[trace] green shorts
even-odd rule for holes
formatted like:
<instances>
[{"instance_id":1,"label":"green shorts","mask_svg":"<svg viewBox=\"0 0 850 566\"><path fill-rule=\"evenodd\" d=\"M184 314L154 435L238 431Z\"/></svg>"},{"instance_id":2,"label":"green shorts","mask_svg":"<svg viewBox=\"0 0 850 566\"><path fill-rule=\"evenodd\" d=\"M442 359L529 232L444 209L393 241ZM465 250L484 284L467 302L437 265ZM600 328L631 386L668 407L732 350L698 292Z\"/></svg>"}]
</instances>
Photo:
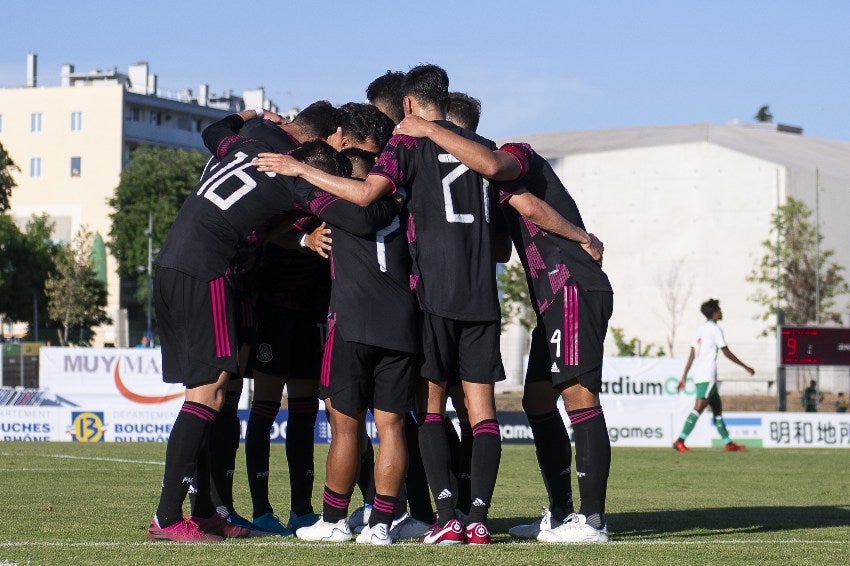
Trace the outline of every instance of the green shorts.
<instances>
[{"instance_id":1,"label":"green shorts","mask_svg":"<svg viewBox=\"0 0 850 566\"><path fill-rule=\"evenodd\" d=\"M697 399L711 400L719 397L717 382L703 382L695 384Z\"/></svg>"}]
</instances>

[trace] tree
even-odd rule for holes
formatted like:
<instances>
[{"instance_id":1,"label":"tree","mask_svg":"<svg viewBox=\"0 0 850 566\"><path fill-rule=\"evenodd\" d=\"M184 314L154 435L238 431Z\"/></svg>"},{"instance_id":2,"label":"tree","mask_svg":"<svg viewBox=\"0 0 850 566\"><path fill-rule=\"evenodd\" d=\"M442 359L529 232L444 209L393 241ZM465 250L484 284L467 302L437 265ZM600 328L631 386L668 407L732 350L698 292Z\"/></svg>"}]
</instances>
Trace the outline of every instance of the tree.
<instances>
[{"instance_id":1,"label":"tree","mask_svg":"<svg viewBox=\"0 0 850 566\"><path fill-rule=\"evenodd\" d=\"M45 285L46 279L55 271L54 262L57 246L51 239L53 225L47 214L30 218L25 232L21 232L8 215L0 215L0 286L0 317L15 321L29 321L34 323L34 301L38 306L38 320L44 324L47 320ZM34 325L30 324L30 333L34 333Z\"/></svg>"},{"instance_id":2,"label":"tree","mask_svg":"<svg viewBox=\"0 0 850 566\"><path fill-rule=\"evenodd\" d=\"M844 268L833 261L834 251L820 249L820 258L817 257L819 244L823 242L823 237L809 220L812 212L803 202L789 197L786 202L772 215L770 237L761 243L764 254L757 265L745 279L758 287L749 298L763 308L763 313L756 315L755 319L771 323L760 334L766 336L775 331L777 308L784 310L786 325L804 325L819 322L841 322L840 314L833 310L836 298L850 291L841 273ZM819 294L819 308L815 295Z\"/></svg>"},{"instance_id":3,"label":"tree","mask_svg":"<svg viewBox=\"0 0 850 566\"><path fill-rule=\"evenodd\" d=\"M622 357L664 357L665 353L663 349L652 343L648 343L644 346L641 340L635 337L629 339L626 337L623 328L611 327L611 333L618 351L617 356Z\"/></svg>"},{"instance_id":4,"label":"tree","mask_svg":"<svg viewBox=\"0 0 850 566\"><path fill-rule=\"evenodd\" d=\"M762 105L758 110L754 117L757 122L764 123L773 123L773 116L769 109L769 105Z\"/></svg>"},{"instance_id":5,"label":"tree","mask_svg":"<svg viewBox=\"0 0 850 566\"><path fill-rule=\"evenodd\" d=\"M112 322L106 313L107 294L105 285L96 275L91 261L92 233L83 225L70 242L60 247L56 260L56 273L47 280L48 313L59 325L57 332L60 344L64 346L69 344L69 333L72 328L79 328L80 338L77 343L88 344L93 326Z\"/></svg>"},{"instance_id":6,"label":"tree","mask_svg":"<svg viewBox=\"0 0 850 566\"><path fill-rule=\"evenodd\" d=\"M118 187L109 203L116 211L111 215L112 224L108 246L118 264L118 272L123 277L134 279L137 284L137 298L142 305L146 303L148 290L146 269L148 248L147 234L149 214L153 217L152 239L154 250L161 245L184 200L195 186L209 157L201 152L145 146L141 146L132 153L130 163L123 169Z\"/></svg>"},{"instance_id":7,"label":"tree","mask_svg":"<svg viewBox=\"0 0 850 566\"><path fill-rule=\"evenodd\" d=\"M674 356L674 345L677 331L693 288L693 278L686 278L683 272L684 260L680 258L672 263L666 273L657 275L656 282L664 307L663 319L667 325L668 333L666 340L670 357Z\"/></svg>"},{"instance_id":8,"label":"tree","mask_svg":"<svg viewBox=\"0 0 850 566\"><path fill-rule=\"evenodd\" d=\"M0 144L0 213L6 212L9 208L12 189L17 185L12 176L12 171L20 171L19 167L13 161L1 143Z\"/></svg>"},{"instance_id":9,"label":"tree","mask_svg":"<svg viewBox=\"0 0 850 566\"><path fill-rule=\"evenodd\" d=\"M536 315L531 305L531 300L524 269L520 263L505 264L505 269L497 275L497 279L503 323L515 322L527 331L531 331L536 325Z\"/></svg>"}]
</instances>

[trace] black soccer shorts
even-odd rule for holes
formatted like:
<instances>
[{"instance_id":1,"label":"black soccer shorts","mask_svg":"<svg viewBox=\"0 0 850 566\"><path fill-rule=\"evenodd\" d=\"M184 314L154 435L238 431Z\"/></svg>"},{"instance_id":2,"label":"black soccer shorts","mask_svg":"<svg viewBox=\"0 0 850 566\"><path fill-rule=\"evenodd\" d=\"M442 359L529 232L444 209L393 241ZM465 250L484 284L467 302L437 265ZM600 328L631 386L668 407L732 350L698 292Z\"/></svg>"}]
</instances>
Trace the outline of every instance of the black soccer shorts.
<instances>
[{"instance_id":1,"label":"black soccer shorts","mask_svg":"<svg viewBox=\"0 0 850 566\"><path fill-rule=\"evenodd\" d=\"M500 332L500 321L460 321L443 317L426 312L423 315L423 359L422 376L431 381L439 382L446 381L452 382L457 378L463 381L486 384L493 383L506 379L499 346Z\"/></svg>"},{"instance_id":2,"label":"black soccer shorts","mask_svg":"<svg viewBox=\"0 0 850 566\"><path fill-rule=\"evenodd\" d=\"M225 276L205 282L173 269L158 267L154 279L154 301L161 342L163 380L168 383L182 383L188 387L215 381L222 372L238 373L238 355L237 328L232 287Z\"/></svg>"},{"instance_id":3,"label":"black soccer shorts","mask_svg":"<svg viewBox=\"0 0 850 566\"><path fill-rule=\"evenodd\" d=\"M403 414L413 409L414 390L419 373L418 357L414 354L392 350L345 340L337 325L331 325L324 353L319 395L321 399L330 399L333 408L355 418L368 407L392 413Z\"/></svg>"},{"instance_id":4,"label":"black soccer shorts","mask_svg":"<svg viewBox=\"0 0 850 566\"><path fill-rule=\"evenodd\" d=\"M286 379L319 379L324 343L327 332L327 314L296 311L288 308L265 305L260 301L257 310L257 344L252 348L250 363L252 370Z\"/></svg>"},{"instance_id":5,"label":"black soccer shorts","mask_svg":"<svg viewBox=\"0 0 850 566\"><path fill-rule=\"evenodd\" d=\"M526 382L551 381L554 387L560 388L575 380L591 391L598 392L601 388L603 345L613 307L613 293L606 291L585 291L574 285L567 284L561 292L560 299L551 304L538 319L538 324L532 333Z\"/></svg>"}]
</instances>

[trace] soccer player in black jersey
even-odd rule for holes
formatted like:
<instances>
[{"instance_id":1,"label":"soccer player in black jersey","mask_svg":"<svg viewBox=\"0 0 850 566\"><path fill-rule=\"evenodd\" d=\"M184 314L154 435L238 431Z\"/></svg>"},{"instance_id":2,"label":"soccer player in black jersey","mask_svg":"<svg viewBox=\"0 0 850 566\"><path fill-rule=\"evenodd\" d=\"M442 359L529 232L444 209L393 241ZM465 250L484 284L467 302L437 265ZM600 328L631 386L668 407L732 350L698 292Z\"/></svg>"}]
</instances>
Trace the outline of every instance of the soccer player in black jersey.
<instances>
[{"instance_id":1,"label":"soccer player in black jersey","mask_svg":"<svg viewBox=\"0 0 850 566\"><path fill-rule=\"evenodd\" d=\"M367 236L358 236L332 224L333 246L331 257L333 278L329 333L324 356L320 396L325 400L331 424L332 440L328 457L322 520L297 531L297 536L305 540L338 542L350 540L351 532L346 519L359 461L360 429L367 407L371 406L380 439L380 447L375 468L375 495L368 525L357 537L359 544L390 544L390 527L404 477L407 459L404 437L404 415L411 409L414 386L418 373L417 303L409 285L410 268L403 222L398 216L387 227ZM322 217L327 201L304 195L312 213Z\"/></svg>"},{"instance_id":2,"label":"soccer player in black jersey","mask_svg":"<svg viewBox=\"0 0 850 566\"><path fill-rule=\"evenodd\" d=\"M246 434L246 457L249 484L254 510L254 523L242 518L234 509L232 493L236 453L241 433L237 412L244 369L231 377L220 414L212 425L211 462L212 476L220 512L226 513L229 522L248 528L285 535L292 534L294 530L283 525L274 513L268 498L269 458L269 432L280 406L284 383L288 380L289 413L286 449L289 472L291 509L289 522L301 526L318 518L312 511L314 427L318 409L318 378L331 280L326 263L313 256L286 249L292 237L284 235L292 223L284 217L274 221L276 226L259 227L250 247L242 251L236 267L236 293L240 325L240 368L251 362L255 386ZM290 123L273 113L265 112L263 118L248 120L235 133L270 144L278 151L287 152L308 141L329 139L338 129L341 113L327 101L317 101L306 107ZM298 300L278 300L298 294ZM217 148L208 147L214 155ZM258 344L264 350L258 354Z\"/></svg>"},{"instance_id":3,"label":"soccer player in black jersey","mask_svg":"<svg viewBox=\"0 0 850 566\"><path fill-rule=\"evenodd\" d=\"M610 465L610 443L599 397L601 383L602 347L612 309L612 292L609 280L601 268L602 245L593 235L586 232L577 206L548 163L526 144L507 144L495 152L422 121L408 120L399 129L412 135L428 135L470 167L494 178L514 181L502 184L500 201L509 205L505 210L514 243L527 274L533 306L538 316L538 324L533 333L523 404L533 430L539 463L550 498L550 504L540 521L511 528L511 534L520 538L533 538L550 543L607 542L608 534L604 513L607 481ZM519 217L513 208L530 194L544 200L571 224L572 230L559 239ZM574 514L569 470L572 457L569 436L555 404L560 393L574 430L576 449L576 468L581 499L581 510Z\"/></svg>"},{"instance_id":4,"label":"soccer player in black jersey","mask_svg":"<svg viewBox=\"0 0 850 566\"><path fill-rule=\"evenodd\" d=\"M206 542L220 540L225 536L246 536L249 530L228 523L215 511L210 495L208 471L200 472L208 455L208 437L210 428L223 404L224 391L230 375L238 371L237 344L233 295L228 276L231 263L240 245L254 229L274 216L294 209L293 193L300 180L258 172L251 162L259 152L274 149L272 145L232 134L244 124L244 120L258 115L253 109L225 117L204 131L205 145L216 148L216 161L207 167L198 185L183 204L156 261L158 267L154 281L154 301L161 332L164 381L186 385L186 399L172 428L166 452L166 462L159 504L147 532L150 540L169 540L185 542ZM376 217L385 224L398 212L384 203L376 203L376 207L368 209L355 208L347 213L365 218ZM197 471L198 489L190 519L184 519L181 506Z\"/></svg>"},{"instance_id":5,"label":"soccer player in black jersey","mask_svg":"<svg viewBox=\"0 0 850 566\"><path fill-rule=\"evenodd\" d=\"M419 430L425 468L438 510L438 522L422 540L428 543L489 542L486 515L494 487L500 455L500 434L495 416L494 383L505 378L498 349L500 315L496 291L491 204L496 198L488 182L459 163L433 143L395 135L381 154L376 166L364 182L334 179L310 169L298 167L281 156L264 156L258 162L261 171L291 166L290 174L302 175L328 191L358 203L367 203L397 188L406 187L410 190L408 233L413 264L413 282L424 313L423 338L426 359L422 373L428 380L427 410ZM454 517L447 442L443 425L446 381L454 372L462 379L474 435L472 483L473 504L466 531ZM444 70L429 64L413 68L405 77L403 92L405 114L416 114L431 120L444 120L449 81ZM445 122L440 122L467 136L495 147L493 143Z\"/></svg>"}]
</instances>

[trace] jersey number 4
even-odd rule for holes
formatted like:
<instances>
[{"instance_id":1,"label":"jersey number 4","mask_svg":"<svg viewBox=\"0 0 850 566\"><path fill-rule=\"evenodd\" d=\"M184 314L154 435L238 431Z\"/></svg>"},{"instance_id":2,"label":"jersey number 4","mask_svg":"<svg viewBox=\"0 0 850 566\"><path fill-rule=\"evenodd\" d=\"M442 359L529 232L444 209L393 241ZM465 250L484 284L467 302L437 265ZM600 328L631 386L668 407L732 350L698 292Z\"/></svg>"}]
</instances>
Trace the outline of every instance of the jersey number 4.
<instances>
[{"instance_id":1,"label":"jersey number 4","mask_svg":"<svg viewBox=\"0 0 850 566\"><path fill-rule=\"evenodd\" d=\"M464 214L455 212L451 189L451 183L461 177L465 172L470 171L468 167L460 163L458 159L450 154L439 154L438 159L440 163L457 163L458 165L442 178L442 185L445 207L445 212L446 220L450 223L465 223L470 224L474 222L474 215L470 213ZM489 200L489 181L483 178L482 192L484 216L487 223L490 223Z\"/></svg>"},{"instance_id":2,"label":"jersey number 4","mask_svg":"<svg viewBox=\"0 0 850 566\"><path fill-rule=\"evenodd\" d=\"M228 210L231 206L257 186L257 181L250 176L246 169L252 166L250 161L246 162L248 155L243 152L238 151L229 162L225 164L198 188L197 194L202 195L223 210ZM221 187L231 189L228 196L222 196L215 191ZM230 181L235 181L238 185L234 187Z\"/></svg>"}]
</instances>

